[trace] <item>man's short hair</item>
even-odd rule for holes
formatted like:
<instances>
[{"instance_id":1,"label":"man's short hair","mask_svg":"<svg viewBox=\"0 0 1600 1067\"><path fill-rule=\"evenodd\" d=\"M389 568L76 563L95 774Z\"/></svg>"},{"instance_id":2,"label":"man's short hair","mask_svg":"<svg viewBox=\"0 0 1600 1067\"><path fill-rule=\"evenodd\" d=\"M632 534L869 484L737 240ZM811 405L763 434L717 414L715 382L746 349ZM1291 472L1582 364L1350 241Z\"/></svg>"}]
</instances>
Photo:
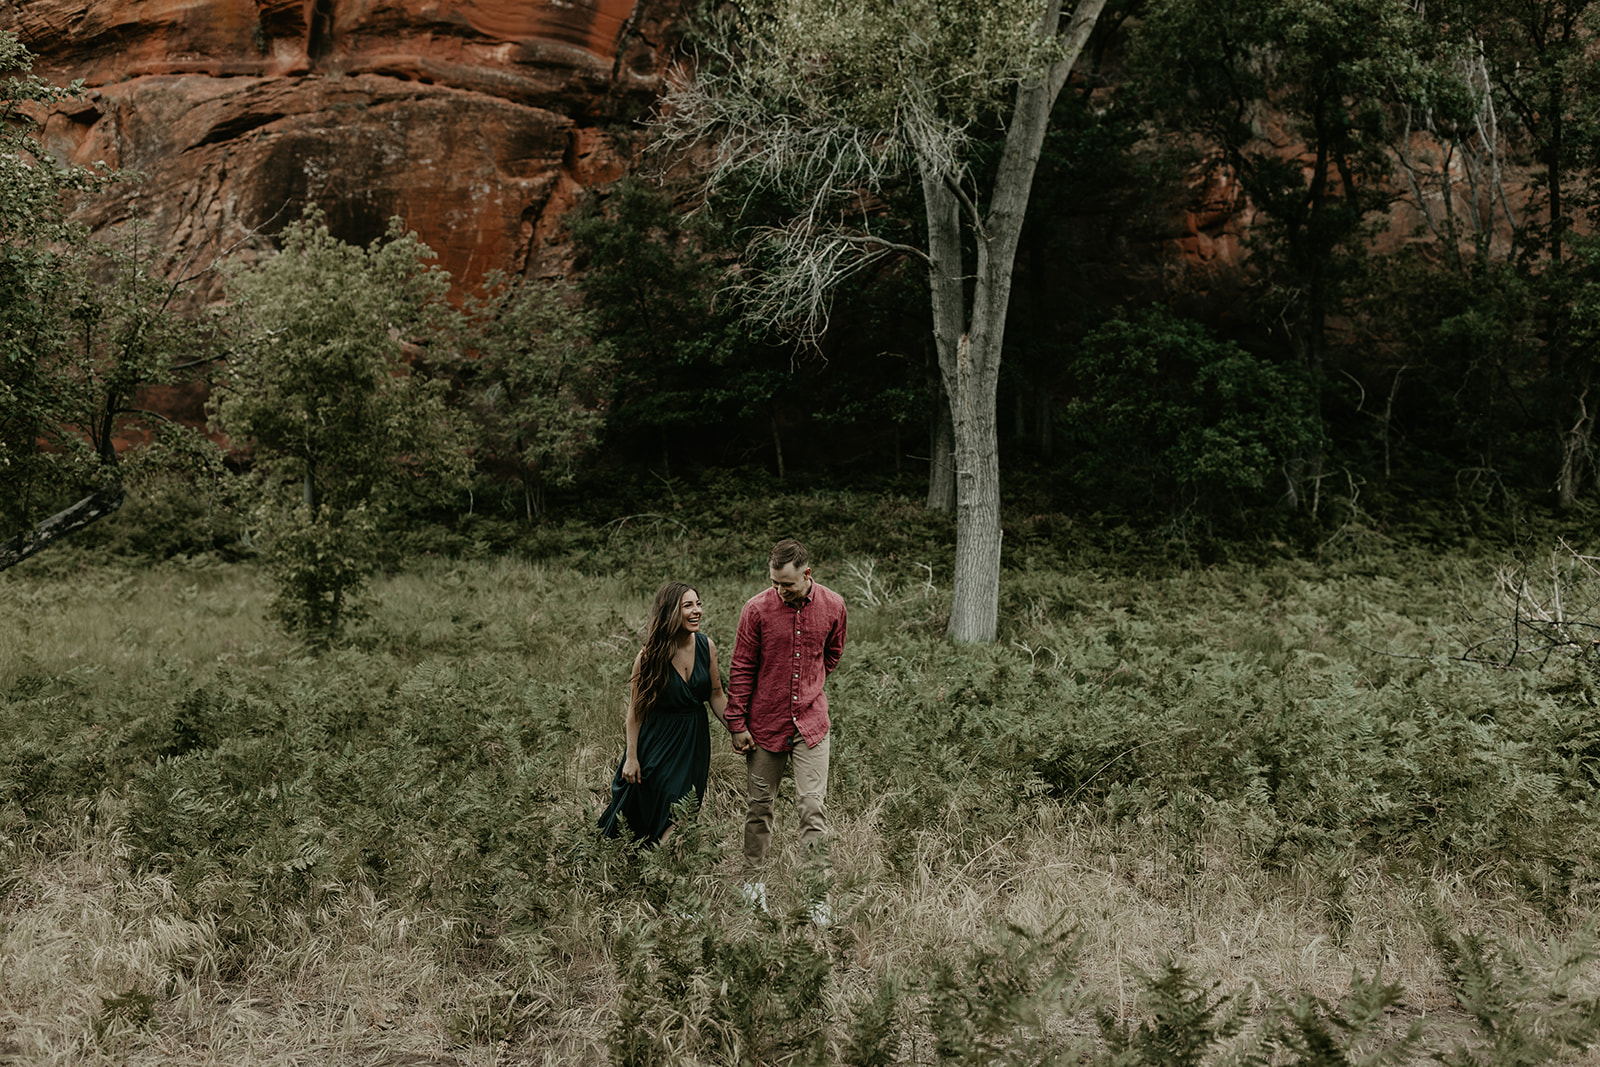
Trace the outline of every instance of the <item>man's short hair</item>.
<instances>
[{"instance_id":1,"label":"man's short hair","mask_svg":"<svg viewBox=\"0 0 1600 1067\"><path fill-rule=\"evenodd\" d=\"M809 562L808 552L804 545L793 539L779 540L773 547L769 559L769 566L774 569L781 569L786 565L792 563L797 571L805 571Z\"/></svg>"}]
</instances>

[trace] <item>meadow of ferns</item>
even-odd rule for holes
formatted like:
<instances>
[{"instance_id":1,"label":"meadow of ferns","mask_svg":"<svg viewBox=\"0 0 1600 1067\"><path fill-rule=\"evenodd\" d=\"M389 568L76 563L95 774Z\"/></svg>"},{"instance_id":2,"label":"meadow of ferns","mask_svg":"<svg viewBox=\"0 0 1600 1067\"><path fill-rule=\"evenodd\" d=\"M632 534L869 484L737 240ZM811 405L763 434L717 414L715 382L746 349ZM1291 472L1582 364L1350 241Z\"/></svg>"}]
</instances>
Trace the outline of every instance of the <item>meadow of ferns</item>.
<instances>
[{"instance_id":1,"label":"meadow of ferns","mask_svg":"<svg viewBox=\"0 0 1600 1067\"><path fill-rule=\"evenodd\" d=\"M1577 1057L1600 1032L1600 975L1593 924L1600 898L1600 719L1585 545L1548 538L1516 547L1429 548L1368 529L1296 551L1273 545L1205 562L1153 535L1093 536L1057 515L1009 522L999 642L958 648L942 638L950 559L949 525L909 501L843 494L798 494L736 506L668 508L605 525L553 524L505 549L466 542L396 562L342 647L315 656L266 621L267 584L251 563L202 554L153 562L70 548L0 574L0 1063L1185 1064L1532 1063ZM667 577L697 584L713 638L729 650L739 604L763 585L765 548L790 532L810 541L818 577L850 602L850 645L829 689L836 724L829 804L835 831L826 857L800 854L783 804L769 915L740 907L741 766L717 733L706 807L667 848L641 854L592 832L621 746L621 701L649 595ZM1536 655L1551 637L1548 588L1559 581L1571 639ZM827 930L806 921L806 902L825 892L835 908Z\"/></svg>"}]
</instances>

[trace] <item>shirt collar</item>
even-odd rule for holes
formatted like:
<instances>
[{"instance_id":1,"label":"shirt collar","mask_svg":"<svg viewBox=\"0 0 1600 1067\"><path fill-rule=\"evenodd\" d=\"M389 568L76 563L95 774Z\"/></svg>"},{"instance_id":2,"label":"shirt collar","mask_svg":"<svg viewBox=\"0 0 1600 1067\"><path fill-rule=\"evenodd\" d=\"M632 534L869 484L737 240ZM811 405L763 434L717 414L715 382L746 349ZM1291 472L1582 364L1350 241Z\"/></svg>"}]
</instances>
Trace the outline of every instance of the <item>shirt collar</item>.
<instances>
[{"instance_id":1,"label":"shirt collar","mask_svg":"<svg viewBox=\"0 0 1600 1067\"><path fill-rule=\"evenodd\" d=\"M814 578L810 583L806 594L796 609L802 608L811 604L815 596L816 584ZM771 591L778 597L780 605L787 607L791 606L774 587Z\"/></svg>"}]
</instances>

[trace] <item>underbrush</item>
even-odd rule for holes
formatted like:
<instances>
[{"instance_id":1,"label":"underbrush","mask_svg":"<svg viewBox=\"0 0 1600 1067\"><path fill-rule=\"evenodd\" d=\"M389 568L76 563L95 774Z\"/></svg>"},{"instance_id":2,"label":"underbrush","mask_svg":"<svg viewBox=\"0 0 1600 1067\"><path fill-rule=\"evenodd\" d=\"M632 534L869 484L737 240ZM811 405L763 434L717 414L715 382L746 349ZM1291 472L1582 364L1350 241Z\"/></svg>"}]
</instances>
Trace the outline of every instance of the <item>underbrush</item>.
<instances>
[{"instance_id":1,"label":"underbrush","mask_svg":"<svg viewBox=\"0 0 1600 1067\"><path fill-rule=\"evenodd\" d=\"M610 571L503 560L423 563L381 582L349 648L309 657L262 623L266 587L250 568L193 562L143 570L21 568L0 578L0 730L0 845L6 857L0 1047L41 1062L195 1062L268 1043L348 1064L419 1050L465 1062L764 1063L1535 1063L1587 1046L1596 1034L1594 792L1600 733L1593 666L1576 654L1505 669L1459 659L1464 633L1492 618L1492 574L1470 558L1365 569L1298 561L1145 575L1066 568L1047 555L1006 573L1003 636L993 647L951 647L940 635L949 591L939 559L911 534L895 553L818 553L818 576L851 602L851 643L829 690L835 716L829 863L784 851L770 875L771 913L739 904L740 766L719 740L704 810L665 848L642 854L592 833L620 746L624 677L654 584L678 574L698 583L712 636L728 648L739 604L763 585L759 568L699 562L685 543L622 532L634 566ZM806 918L821 894L836 911L826 930Z\"/></svg>"}]
</instances>

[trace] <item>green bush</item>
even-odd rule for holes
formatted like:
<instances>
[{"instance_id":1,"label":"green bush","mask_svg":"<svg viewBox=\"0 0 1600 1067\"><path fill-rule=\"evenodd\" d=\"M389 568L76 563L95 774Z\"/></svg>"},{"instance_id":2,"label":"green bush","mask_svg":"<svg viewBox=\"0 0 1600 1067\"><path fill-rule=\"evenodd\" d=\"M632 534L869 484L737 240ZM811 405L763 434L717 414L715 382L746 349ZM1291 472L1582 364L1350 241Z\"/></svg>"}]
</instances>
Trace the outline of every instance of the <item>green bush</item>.
<instances>
[{"instance_id":1,"label":"green bush","mask_svg":"<svg viewBox=\"0 0 1600 1067\"><path fill-rule=\"evenodd\" d=\"M1155 307L1127 319L1112 320L1089 335L1077 348L1070 368L1080 387L1067 412L1068 427L1083 449L1079 468L1088 481L1115 496L1213 505L1238 493L1259 497L1292 459L1301 458L1318 445L1322 432L1308 385L1293 372L1211 336L1203 327Z\"/></svg>"}]
</instances>

